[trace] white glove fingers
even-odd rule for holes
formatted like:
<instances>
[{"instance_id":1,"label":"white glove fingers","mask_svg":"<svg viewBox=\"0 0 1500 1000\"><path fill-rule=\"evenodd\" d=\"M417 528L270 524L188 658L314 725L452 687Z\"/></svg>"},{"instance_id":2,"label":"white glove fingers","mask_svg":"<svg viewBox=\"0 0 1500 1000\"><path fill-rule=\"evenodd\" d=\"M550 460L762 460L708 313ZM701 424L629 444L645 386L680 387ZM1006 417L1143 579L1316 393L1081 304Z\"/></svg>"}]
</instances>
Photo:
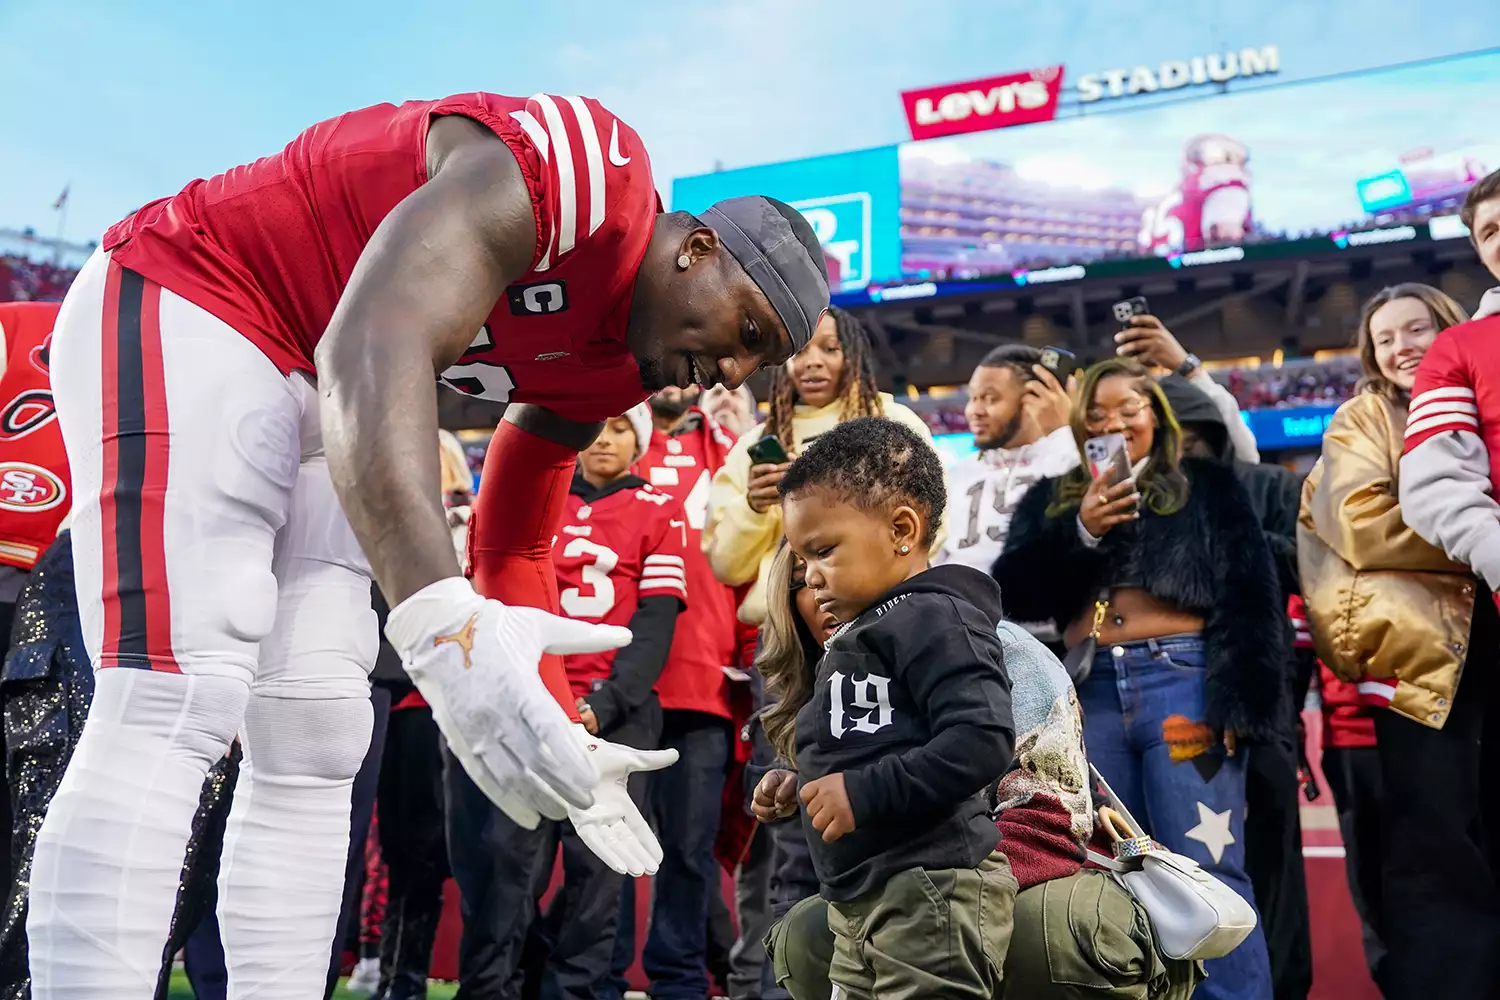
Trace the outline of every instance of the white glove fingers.
<instances>
[{"instance_id":1,"label":"white glove fingers","mask_svg":"<svg viewBox=\"0 0 1500 1000\"><path fill-rule=\"evenodd\" d=\"M591 623L549 615L550 620L541 625L539 632L545 652L563 655L608 651L629 645L633 637L629 628Z\"/></svg>"},{"instance_id":2,"label":"white glove fingers","mask_svg":"<svg viewBox=\"0 0 1500 1000\"><path fill-rule=\"evenodd\" d=\"M426 696L436 724L444 738L452 754L478 788L510 818L525 829L532 830L538 826L541 816L510 790L502 776L514 774L520 769L518 763L503 746L493 745L487 749L496 756L491 762L471 749L462 732L451 717L442 698L435 692Z\"/></svg>"},{"instance_id":3,"label":"white glove fingers","mask_svg":"<svg viewBox=\"0 0 1500 1000\"><path fill-rule=\"evenodd\" d=\"M621 853L625 855L629 863L629 875L638 876L656 872L646 848L631 831L627 824L627 818L623 818L610 825L620 846Z\"/></svg>"},{"instance_id":4,"label":"white glove fingers","mask_svg":"<svg viewBox=\"0 0 1500 1000\"><path fill-rule=\"evenodd\" d=\"M584 821L574 818L575 830L588 848L610 868L618 874L629 874L629 865L616 849L607 825L592 821Z\"/></svg>"},{"instance_id":5,"label":"white glove fingers","mask_svg":"<svg viewBox=\"0 0 1500 1000\"><path fill-rule=\"evenodd\" d=\"M679 752L675 749L667 749L650 751L633 749L629 751L631 759L627 772L653 771L660 770L675 764L679 758Z\"/></svg>"},{"instance_id":6,"label":"white glove fingers","mask_svg":"<svg viewBox=\"0 0 1500 1000\"><path fill-rule=\"evenodd\" d=\"M623 819L626 829L632 840L641 849L644 873L653 875L658 871L664 856L662 849L648 822L637 809L633 808L625 811Z\"/></svg>"}]
</instances>

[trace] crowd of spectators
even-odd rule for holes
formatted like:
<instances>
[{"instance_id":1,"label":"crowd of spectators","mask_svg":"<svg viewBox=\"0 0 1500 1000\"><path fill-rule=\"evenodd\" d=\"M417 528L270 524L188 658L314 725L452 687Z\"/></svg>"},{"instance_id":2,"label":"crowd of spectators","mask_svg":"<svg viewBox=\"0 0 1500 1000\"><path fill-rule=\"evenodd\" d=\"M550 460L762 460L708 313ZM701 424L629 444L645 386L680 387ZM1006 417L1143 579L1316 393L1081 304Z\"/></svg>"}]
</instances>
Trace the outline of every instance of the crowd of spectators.
<instances>
[{"instance_id":1,"label":"crowd of spectators","mask_svg":"<svg viewBox=\"0 0 1500 1000\"><path fill-rule=\"evenodd\" d=\"M0 256L0 301L60 301L78 273L76 269L45 262L38 262L19 255L5 254Z\"/></svg>"}]
</instances>

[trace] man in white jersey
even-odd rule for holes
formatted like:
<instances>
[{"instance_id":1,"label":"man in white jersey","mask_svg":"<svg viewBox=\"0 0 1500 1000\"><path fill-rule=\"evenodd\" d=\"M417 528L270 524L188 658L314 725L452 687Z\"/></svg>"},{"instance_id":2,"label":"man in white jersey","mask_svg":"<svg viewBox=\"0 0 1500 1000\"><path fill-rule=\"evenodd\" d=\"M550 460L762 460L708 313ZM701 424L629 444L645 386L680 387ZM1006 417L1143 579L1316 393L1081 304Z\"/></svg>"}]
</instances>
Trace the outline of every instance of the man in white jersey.
<instances>
[{"instance_id":1,"label":"man in white jersey","mask_svg":"<svg viewBox=\"0 0 1500 1000\"><path fill-rule=\"evenodd\" d=\"M1003 345L986 355L969 379L965 415L979 452L956 463L949 471L948 507L945 519L950 531L936 561L961 563L988 573L1003 549L1013 511L1028 489L1044 478L1062 476L1080 463L1079 452L1069 424L1070 396L1051 371L1040 364L1042 351L1023 345ZM1045 642L1059 639L1051 624L1027 626Z\"/></svg>"}]
</instances>

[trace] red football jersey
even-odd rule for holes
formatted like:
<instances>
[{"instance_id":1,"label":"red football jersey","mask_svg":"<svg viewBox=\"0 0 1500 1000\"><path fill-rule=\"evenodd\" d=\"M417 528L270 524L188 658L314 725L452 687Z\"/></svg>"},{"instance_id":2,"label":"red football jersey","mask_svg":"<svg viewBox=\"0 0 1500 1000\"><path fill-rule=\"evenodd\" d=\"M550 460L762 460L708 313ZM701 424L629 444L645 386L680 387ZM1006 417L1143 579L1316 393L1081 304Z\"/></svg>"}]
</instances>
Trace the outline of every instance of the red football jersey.
<instances>
[{"instance_id":1,"label":"red football jersey","mask_svg":"<svg viewBox=\"0 0 1500 1000\"><path fill-rule=\"evenodd\" d=\"M71 506L69 466L50 386L48 350L53 326L60 307L57 303L0 303L0 326L3 330L5 357L4 375L0 379L0 563L29 570L55 537Z\"/></svg>"},{"instance_id":2,"label":"red football jersey","mask_svg":"<svg viewBox=\"0 0 1500 1000\"><path fill-rule=\"evenodd\" d=\"M592 99L538 95L528 99L473 93L441 100L369 107L314 125L278 153L206 180L195 180L177 195L147 205L105 233L103 245L120 262L215 315L253 341L284 372L314 369L313 352L374 229L398 203L427 180L427 127L438 117L458 114L486 125L516 153L535 212L537 243L531 270L508 288L460 361L442 374L442 381L460 391L490 400L538 403L570 419L593 422L617 415L645 398L637 367L623 340L636 276L660 209L646 152L635 132Z\"/></svg>"},{"instance_id":3,"label":"red football jersey","mask_svg":"<svg viewBox=\"0 0 1500 1000\"><path fill-rule=\"evenodd\" d=\"M561 612L568 617L618 626L628 626L641 598L664 594L676 596L690 609L684 559L688 539L686 519L681 504L671 496L633 479L589 503L571 492L551 551L558 582ZM576 697L588 696L595 681L609 678L616 650L564 656L565 667Z\"/></svg>"},{"instance_id":4,"label":"red football jersey","mask_svg":"<svg viewBox=\"0 0 1500 1000\"><path fill-rule=\"evenodd\" d=\"M656 689L663 708L704 712L731 719L729 681L722 668L739 664L735 591L717 581L701 548L701 535L706 520L710 483L733 444L733 438L697 407L690 412L698 418L697 428L673 437L655 430L646 453L636 465L637 475L681 500L688 523L686 578L693 595L692 605L679 616L669 657Z\"/></svg>"}]
</instances>

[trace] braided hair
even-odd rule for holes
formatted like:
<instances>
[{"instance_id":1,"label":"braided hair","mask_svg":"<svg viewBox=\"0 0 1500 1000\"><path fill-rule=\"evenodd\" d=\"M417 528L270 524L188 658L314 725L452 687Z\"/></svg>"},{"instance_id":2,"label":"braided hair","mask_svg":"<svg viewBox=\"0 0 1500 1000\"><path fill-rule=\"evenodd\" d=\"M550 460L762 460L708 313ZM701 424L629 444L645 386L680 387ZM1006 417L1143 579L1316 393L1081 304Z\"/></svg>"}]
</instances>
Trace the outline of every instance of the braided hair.
<instances>
[{"instance_id":1,"label":"braided hair","mask_svg":"<svg viewBox=\"0 0 1500 1000\"><path fill-rule=\"evenodd\" d=\"M844 355L843 367L839 377L839 394L842 403L840 421L866 416L884 416L876 381L872 350L868 336L859 320L849 313L837 307L829 307L829 314L834 320L837 337ZM762 437L776 437L790 452L794 446L793 423L794 407L799 401L787 363L774 370L770 395L769 415Z\"/></svg>"}]
</instances>

